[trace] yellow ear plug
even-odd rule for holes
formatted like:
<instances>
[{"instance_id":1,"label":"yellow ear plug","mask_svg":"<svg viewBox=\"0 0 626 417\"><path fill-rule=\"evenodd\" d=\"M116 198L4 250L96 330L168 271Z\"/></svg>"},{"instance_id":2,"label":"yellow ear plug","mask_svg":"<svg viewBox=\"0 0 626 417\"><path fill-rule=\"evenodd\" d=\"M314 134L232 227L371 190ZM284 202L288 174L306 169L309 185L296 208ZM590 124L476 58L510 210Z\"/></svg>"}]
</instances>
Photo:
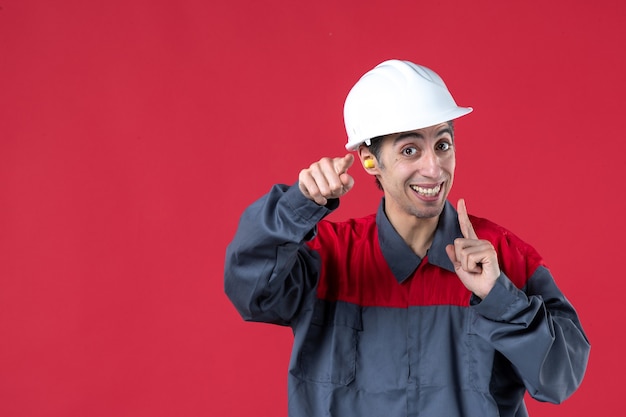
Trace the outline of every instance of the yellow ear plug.
<instances>
[{"instance_id":1,"label":"yellow ear plug","mask_svg":"<svg viewBox=\"0 0 626 417\"><path fill-rule=\"evenodd\" d=\"M365 160L364 160L363 164L366 169L369 169L374 168L375 164L373 160L371 159L367 159Z\"/></svg>"}]
</instances>

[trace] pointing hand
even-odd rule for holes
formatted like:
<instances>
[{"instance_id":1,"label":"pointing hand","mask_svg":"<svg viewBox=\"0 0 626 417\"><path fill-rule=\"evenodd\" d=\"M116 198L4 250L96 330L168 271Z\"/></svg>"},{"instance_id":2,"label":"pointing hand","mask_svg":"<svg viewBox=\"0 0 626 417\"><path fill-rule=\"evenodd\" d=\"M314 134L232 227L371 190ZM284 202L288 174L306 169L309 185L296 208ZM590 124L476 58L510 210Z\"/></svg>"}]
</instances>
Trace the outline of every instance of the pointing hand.
<instances>
[{"instance_id":1,"label":"pointing hand","mask_svg":"<svg viewBox=\"0 0 626 417\"><path fill-rule=\"evenodd\" d=\"M455 268L456 273L465 286L477 296L483 299L491 290L500 274L500 270L495 249L489 241L479 239L475 232L468 215L464 199L459 199L457 208L459 223L463 237L455 240L453 245L447 245L446 251Z\"/></svg>"},{"instance_id":2,"label":"pointing hand","mask_svg":"<svg viewBox=\"0 0 626 417\"><path fill-rule=\"evenodd\" d=\"M354 155L347 153L344 157L332 158L325 157L314 163L308 168L301 171L299 175L299 187L304 196L314 201L320 205L326 205L329 199L339 198L348 192L354 186L354 179L346 172L354 162Z\"/></svg>"}]
</instances>

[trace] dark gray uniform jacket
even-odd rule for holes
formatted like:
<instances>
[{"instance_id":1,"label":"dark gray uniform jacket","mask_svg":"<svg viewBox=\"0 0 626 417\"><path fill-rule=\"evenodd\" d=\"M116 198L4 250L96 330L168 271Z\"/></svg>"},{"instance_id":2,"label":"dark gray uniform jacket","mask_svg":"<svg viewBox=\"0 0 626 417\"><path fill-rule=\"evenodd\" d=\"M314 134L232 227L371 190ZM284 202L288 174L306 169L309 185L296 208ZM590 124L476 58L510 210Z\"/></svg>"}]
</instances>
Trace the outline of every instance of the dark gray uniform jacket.
<instances>
[{"instance_id":1,"label":"dark gray uniform jacket","mask_svg":"<svg viewBox=\"0 0 626 417\"><path fill-rule=\"evenodd\" d=\"M289 373L289 417L397 417L412 416L435 417L527 417L523 396L528 391L536 400L560 403L576 390L584 376L590 347L573 307L561 293L537 252L510 232L484 219L469 216L478 236L491 241L497 251L502 273L490 294L482 301L469 292L457 277L444 248L461 235L455 209L447 202L430 249L423 259L414 254L389 223L382 205L377 214L336 224L321 219L339 204L332 200L328 207L321 207L304 197L297 187L275 186L271 192L250 206L242 216L237 233L227 250L225 269L225 290L244 319L291 326L295 335Z\"/></svg>"}]
</instances>

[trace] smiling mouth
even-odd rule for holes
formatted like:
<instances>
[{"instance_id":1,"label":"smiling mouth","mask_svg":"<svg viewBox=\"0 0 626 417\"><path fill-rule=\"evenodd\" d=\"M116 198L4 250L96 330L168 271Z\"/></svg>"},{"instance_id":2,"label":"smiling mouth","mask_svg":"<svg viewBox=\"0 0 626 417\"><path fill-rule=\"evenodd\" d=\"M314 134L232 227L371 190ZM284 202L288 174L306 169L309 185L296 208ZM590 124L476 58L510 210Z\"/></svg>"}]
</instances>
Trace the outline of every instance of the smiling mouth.
<instances>
[{"instance_id":1,"label":"smiling mouth","mask_svg":"<svg viewBox=\"0 0 626 417\"><path fill-rule=\"evenodd\" d=\"M439 194L439 193L441 189L441 184L439 184L433 187L423 187L415 185L410 186L414 191L420 195L427 197L433 197Z\"/></svg>"}]
</instances>

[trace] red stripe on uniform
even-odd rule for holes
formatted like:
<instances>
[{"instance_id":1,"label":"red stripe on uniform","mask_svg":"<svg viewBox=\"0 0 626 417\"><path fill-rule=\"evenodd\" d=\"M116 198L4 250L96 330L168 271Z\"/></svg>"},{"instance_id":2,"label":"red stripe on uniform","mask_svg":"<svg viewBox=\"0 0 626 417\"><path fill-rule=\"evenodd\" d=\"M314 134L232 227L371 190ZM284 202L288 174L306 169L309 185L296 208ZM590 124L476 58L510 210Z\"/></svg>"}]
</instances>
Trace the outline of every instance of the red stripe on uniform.
<instances>
[{"instance_id":1,"label":"red stripe on uniform","mask_svg":"<svg viewBox=\"0 0 626 417\"><path fill-rule=\"evenodd\" d=\"M375 216L371 216L339 223L319 222L317 238L308 243L310 247L319 253L322 262L317 294L319 298L329 301L343 301L363 306L373 306L403 308L411 306L451 305L468 306L471 294L454 273L430 264L425 258L412 276L399 283L390 270L379 246ZM521 289L537 267L542 264L541 259L532 248L504 229L488 220L471 218L479 238L491 240L499 254L501 268L514 283Z\"/></svg>"}]
</instances>

